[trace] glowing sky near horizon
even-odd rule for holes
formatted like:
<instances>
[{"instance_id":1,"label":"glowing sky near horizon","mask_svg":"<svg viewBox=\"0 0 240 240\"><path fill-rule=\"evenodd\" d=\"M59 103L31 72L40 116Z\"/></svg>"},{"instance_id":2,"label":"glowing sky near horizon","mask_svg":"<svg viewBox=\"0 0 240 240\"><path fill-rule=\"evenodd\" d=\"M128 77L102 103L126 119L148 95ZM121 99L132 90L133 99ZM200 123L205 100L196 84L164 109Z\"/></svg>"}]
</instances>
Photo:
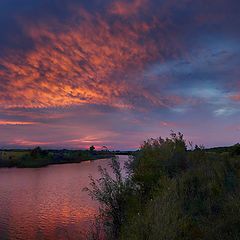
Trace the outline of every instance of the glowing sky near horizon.
<instances>
[{"instance_id":1,"label":"glowing sky near horizon","mask_svg":"<svg viewBox=\"0 0 240 240\"><path fill-rule=\"evenodd\" d=\"M37 146L48 148L85 148L93 144L98 147L105 145L112 149L136 149L146 138L170 135L170 130L181 131L189 141L207 146L231 145L240 141L240 3L236 0L82 0L1 0L0 5L0 147L9 148L27 148Z\"/></svg>"}]
</instances>

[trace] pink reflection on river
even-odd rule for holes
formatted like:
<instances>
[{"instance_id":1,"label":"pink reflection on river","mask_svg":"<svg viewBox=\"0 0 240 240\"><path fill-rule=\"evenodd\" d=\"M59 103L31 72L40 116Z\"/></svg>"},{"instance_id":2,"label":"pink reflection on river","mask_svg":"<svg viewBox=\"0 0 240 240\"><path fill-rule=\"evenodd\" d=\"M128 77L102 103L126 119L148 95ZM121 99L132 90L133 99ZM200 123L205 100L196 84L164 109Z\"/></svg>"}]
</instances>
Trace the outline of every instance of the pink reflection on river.
<instances>
[{"instance_id":1,"label":"pink reflection on river","mask_svg":"<svg viewBox=\"0 0 240 240\"><path fill-rule=\"evenodd\" d=\"M110 159L91 161L83 162L79 164L53 165L45 168L35 169L0 169L0 240L13 240L17 239L22 240L54 240L69 239L71 240L80 239L88 229L89 225L98 209L97 203L91 200L87 193L81 190L85 187L89 185L89 174L95 178L99 178L98 167L100 165L109 169L109 165ZM124 161L128 157L122 156L120 161Z\"/></svg>"}]
</instances>

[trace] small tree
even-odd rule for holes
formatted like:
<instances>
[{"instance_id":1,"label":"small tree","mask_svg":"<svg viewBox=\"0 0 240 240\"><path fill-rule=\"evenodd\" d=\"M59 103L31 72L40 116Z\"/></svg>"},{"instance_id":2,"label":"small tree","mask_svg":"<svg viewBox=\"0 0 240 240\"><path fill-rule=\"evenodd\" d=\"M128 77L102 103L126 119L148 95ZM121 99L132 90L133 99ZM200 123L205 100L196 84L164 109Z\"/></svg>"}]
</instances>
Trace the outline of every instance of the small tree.
<instances>
[{"instance_id":1,"label":"small tree","mask_svg":"<svg viewBox=\"0 0 240 240\"><path fill-rule=\"evenodd\" d=\"M30 153L32 157L37 157L43 154L43 151L39 146L37 147L30 151L32 152Z\"/></svg>"},{"instance_id":2,"label":"small tree","mask_svg":"<svg viewBox=\"0 0 240 240\"><path fill-rule=\"evenodd\" d=\"M92 153L95 149L95 148L92 144L92 147L91 145L89 149Z\"/></svg>"}]
</instances>

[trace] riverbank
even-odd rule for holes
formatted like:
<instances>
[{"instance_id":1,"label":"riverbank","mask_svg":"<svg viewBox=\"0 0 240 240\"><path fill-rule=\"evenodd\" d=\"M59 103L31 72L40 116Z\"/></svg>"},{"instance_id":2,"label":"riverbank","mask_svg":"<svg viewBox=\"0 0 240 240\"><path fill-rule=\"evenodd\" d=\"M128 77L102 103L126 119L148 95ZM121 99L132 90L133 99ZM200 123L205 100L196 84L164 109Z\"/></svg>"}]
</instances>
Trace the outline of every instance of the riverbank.
<instances>
[{"instance_id":1,"label":"riverbank","mask_svg":"<svg viewBox=\"0 0 240 240\"><path fill-rule=\"evenodd\" d=\"M31 150L8 150L0 151L0 168L9 168L13 167L20 168L36 168L45 167L49 165L58 164L79 163L83 161L95 160L114 157L113 153L105 151L99 151L77 150L43 150L38 148Z\"/></svg>"}]
</instances>

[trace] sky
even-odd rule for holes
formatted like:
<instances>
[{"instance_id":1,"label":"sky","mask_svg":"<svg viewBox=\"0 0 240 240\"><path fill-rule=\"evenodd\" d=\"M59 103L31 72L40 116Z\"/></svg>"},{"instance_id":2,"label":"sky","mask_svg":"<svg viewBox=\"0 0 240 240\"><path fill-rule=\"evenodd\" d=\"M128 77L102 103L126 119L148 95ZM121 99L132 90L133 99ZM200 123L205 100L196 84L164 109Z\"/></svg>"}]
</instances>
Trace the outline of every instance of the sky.
<instances>
[{"instance_id":1,"label":"sky","mask_svg":"<svg viewBox=\"0 0 240 240\"><path fill-rule=\"evenodd\" d=\"M29 148L33 147L82 149L94 145L99 149L104 145L111 149L118 150L137 149L146 138L167 137L171 130L182 132L187 140L207 147L231 145L240 142L240 65L240 2L236 0L0 0L0 148Z\"/></svg>"}]
</instances>

